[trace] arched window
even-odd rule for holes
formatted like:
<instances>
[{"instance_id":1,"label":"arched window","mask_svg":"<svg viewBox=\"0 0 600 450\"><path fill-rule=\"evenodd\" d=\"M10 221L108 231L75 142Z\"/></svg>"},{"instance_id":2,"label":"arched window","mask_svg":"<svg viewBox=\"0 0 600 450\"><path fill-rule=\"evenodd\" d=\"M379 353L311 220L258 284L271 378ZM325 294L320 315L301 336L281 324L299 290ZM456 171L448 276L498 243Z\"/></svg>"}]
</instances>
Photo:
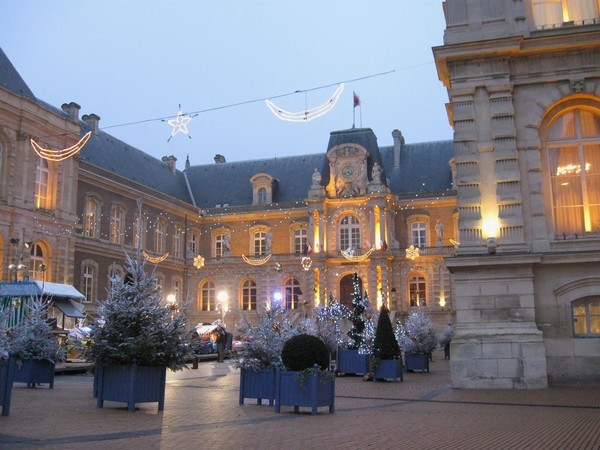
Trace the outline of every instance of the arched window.
<instances>
[{"instance_id":1,"label":"arched window","mask_svg":"<svg viewBox=\"0 0 600 450\"><path fill-rule=\"evenodd\" d=\"M84 233L85 237L90 238L96 238L98 231L99 205L98 201L94 198L89 196L86 198L85 209L85 216Z\"/></svg>"},{"instance_id":2,"label":"arched window","mask_svg":"<svg viewBox=\"0 0 600 450\"><path fill-rule=\"evenodd\" d=\"M298 280L292 277L287 279L284 283L284 288L283 309L297 309L301 306L300 303L299 297L301 294L301 292Z\"/></svg>"},{"instance_id":3,"label":"arched window","mask_svg":"<svg viewBox=\"0 0 600 450\"><path fill-rule=\"evenodd\" d=\"M426 279L424 274L418 273L414 273L409 276L408 281L408 291L409 304L411 307L426 306L427 304L427 292Z\"/></svg>"},{"instance_id":4,"label":"arched window","mask_svg":"<svg viewBox=\"0 0 600 450\"><path fill-rule=\"evenodd\" d=\"M267 203L267 189L263 187L262 187L260 188L259 188L257 193L258 197L258 204L262 205Z\"/></svg>"},{"instance_id":5,"label":"arched window","mask_svg":"<svg viewBox=\"0 0 600 450\"><path fill-rule=\"evenodd\" d=\"M215 302L216 298L215 287L214 283L210 281L205 281L201 283L199 291L199 297L198 306L201 311L215 311Z\"/></svg>"},{"instance_id":6,"label":"arched window","mask_svg":"<svg viewBox=\"0 0 600 450\"><path fill-rule=\"evenodd\" d=\"M47 264L44 259L44 249L40 243L37 242L33 244L31 250L31 254L29 262L29 276L31 280L35 280L44 281L45 273L47 269ZM42 270L42 265L44 265L44 270Z\"/></svg>"},{"instance_id":7,"label":"arched window","mask_svg":"<svg viewBox=\"0 0 600 450\"><path fill-rule=\"evenodd\" d=\"M250 279L246 279L242 284L241 290L242 298L242 310L256 310L257 306L257 292L256 283Z\"/></svg>"},{"instance_id":8,"label":"arched window","mask_svg":"<svg viewBox=\"0 0 600 450\"><path fill-rule=\"evenodd\" d=\"M353 301L355 293L354 291L353 276L352 274L348 274L340 280L340 292L339 303L347 307L352 310L354 308ZM362 285L362 279L358 276L358 289L357 293L362 299L363 294Z\"/></svg>"},{"instance_id":9,"label":"arched window","mask_svg":"<svg viewBox=\"0 0 600 450\"><path fill-rule=\"evenodd\" d=\"M38 156L36 167L35 185L34 202L36 208L41 209L47 209L49 206L49 190L50 174L47 160Z\"/></svg>"},{"instance_id":10,"label":"arched window","mask_svg":"<svg viewBox=\"0 0 600 450\"><path fill-rule=\"evenodd\" d=\"M600 337L600 297L589 297L572 302L573 328L574 337Z\"/></svg>"},{"instance_id":11,"label":"arched window","mask_svg":"<svg viewBox=\"0 0 600 450\"><path fill-rule=\"evenodd\" d=\"M555 120L549 128L546 143L546 149L551 185L554 222L556 235L563 237L581 236L587 233L600 233L600 117L590 111L581 109L574 109L564 113Z\"/></svg>"},{"instance_id":12,"label":"arched window","mask_svg":"<svg viewBox=\"0 0 600 450\"><path fill-rule=\"evenodd\" d=\"M355 250L361 248L360 223L359 219L353 215L346 215L341 219L339 227L340 245L339 250Z\"/></svg>"},{"instance_id":13,"label":"arched window","mask_svg":"<svg viewBox=\"0 0 600 450\"><path fill-rule=\"evenodd\" d=\"M123 223L123 217L124 215L123 210L120 206L114 205L111 212L110 229L110 242L114 244L120 244L122 235Z\"/></svg>"}]
</instances>

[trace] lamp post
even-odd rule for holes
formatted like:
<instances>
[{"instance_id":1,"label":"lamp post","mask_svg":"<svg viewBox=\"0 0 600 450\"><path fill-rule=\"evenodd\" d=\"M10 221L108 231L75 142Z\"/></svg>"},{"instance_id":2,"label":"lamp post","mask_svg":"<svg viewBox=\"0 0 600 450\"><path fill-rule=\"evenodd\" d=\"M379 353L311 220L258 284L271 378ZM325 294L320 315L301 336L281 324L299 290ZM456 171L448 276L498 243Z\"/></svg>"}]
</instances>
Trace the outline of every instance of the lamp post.
<instances>
[{"instance_id":1,"label":"lamp post","mask_svg":"<svg viewBox=\"0 0 600 450\"><path fill-rule=\"evenodd\" d=\"M218 303L218 307L217 305L218 310L220 310L221 317L221 321L224 325L224 320L226 313L228 309L228 295L226 291L222 291L217 294Z\"/></svg>"},{"instance_id":2,"label":"lamp post","mask_svg":"<svg viewBox=\"0 0 600 450\"><path fill-rule=\"evenodd\" d=\"M23 245L19 246L20 242L20 238L11 238L10 243L13 248L12 255L12 261L9 265L9 269L14 276L12 277L15 283L18 281L18 274L19 272L27 270L27 266L23 262L23 250L28 249L33 245L33 241L27 241L23 243Z\"/></svg>"},{"instance_id":3,"label":"lamp post","mask_svg":"<svg viewBox=\"0 0 600 450\"><path fill-rule=\"evenodd\" d=\"M171 311L171 317L173 320L174 314L175 314L177 310L176 297L174 294L168 294L166 298L167 305Z\"/></svg>"}]
</instances>

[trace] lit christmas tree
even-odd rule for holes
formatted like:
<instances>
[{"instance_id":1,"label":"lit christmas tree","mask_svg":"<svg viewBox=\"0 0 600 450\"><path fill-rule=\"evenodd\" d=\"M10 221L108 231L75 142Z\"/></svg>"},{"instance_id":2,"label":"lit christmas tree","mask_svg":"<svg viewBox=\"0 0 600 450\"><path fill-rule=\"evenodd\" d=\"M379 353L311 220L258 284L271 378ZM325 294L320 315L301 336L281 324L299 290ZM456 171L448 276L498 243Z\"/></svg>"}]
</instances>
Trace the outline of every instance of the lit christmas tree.
<instances>
[{"instance_id":1,"label":"lit christmas tree","mask_svg":"<svg viewBox=\"0 0 600 450\"><path fill-rule=\"evenodd\" d=\"M364 312L369 306L368 294L365 292L364 298L361 294L357 272L355 273L353 279L353 301L352 299L353 308L349 318L352 323L352 327L348 333L349 338L348 347L350 349L355 349L364 350L365 338L364 334L365 328L365 321L363 317Z\"/></svg>"}]
</instances>

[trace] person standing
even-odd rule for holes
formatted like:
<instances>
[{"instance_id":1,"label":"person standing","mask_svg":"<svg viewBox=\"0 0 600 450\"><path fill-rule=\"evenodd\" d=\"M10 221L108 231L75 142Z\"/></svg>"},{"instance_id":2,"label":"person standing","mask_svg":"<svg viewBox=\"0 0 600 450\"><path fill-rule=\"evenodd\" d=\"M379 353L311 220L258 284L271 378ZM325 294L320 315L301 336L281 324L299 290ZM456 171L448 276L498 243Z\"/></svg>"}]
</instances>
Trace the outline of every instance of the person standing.
<instances>
[{"instance_id":1,"label":"person standing","mask_svg":"<svg viewBox=\"0 0 600 450\"><path fill-rule=\"evenodd\" d=\"M218 362L224 362L225 350L226 343L227 339L227 334L222 324L217 325L217 338L216 342L217 344Z\"/></svg>"}]
</instances>

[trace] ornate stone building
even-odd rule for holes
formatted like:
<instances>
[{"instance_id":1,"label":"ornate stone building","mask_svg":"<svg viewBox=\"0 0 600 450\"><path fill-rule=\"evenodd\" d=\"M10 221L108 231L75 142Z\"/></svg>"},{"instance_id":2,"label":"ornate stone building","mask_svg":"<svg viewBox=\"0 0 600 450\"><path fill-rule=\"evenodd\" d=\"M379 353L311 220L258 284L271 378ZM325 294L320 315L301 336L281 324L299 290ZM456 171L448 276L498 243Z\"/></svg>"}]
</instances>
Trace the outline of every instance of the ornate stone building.
<instances>
[{"instance_id":1,"label":"ornate stone building","mask_svg":"<svg viewBox=\"0 0 600 450\"><path fill-rule=\"evenodd\" d=\"M597 0L446 0L444 6L447 25L443 45L434 49L439 76L449 92L448 112L454 131L460 246L456 257L446 260L454 281L457 327L452 346L452 381L456 387L507 388L545 387L550 382L598 382L600 378L600 78L600 8Z\"/></svg>"}]
</instances>

